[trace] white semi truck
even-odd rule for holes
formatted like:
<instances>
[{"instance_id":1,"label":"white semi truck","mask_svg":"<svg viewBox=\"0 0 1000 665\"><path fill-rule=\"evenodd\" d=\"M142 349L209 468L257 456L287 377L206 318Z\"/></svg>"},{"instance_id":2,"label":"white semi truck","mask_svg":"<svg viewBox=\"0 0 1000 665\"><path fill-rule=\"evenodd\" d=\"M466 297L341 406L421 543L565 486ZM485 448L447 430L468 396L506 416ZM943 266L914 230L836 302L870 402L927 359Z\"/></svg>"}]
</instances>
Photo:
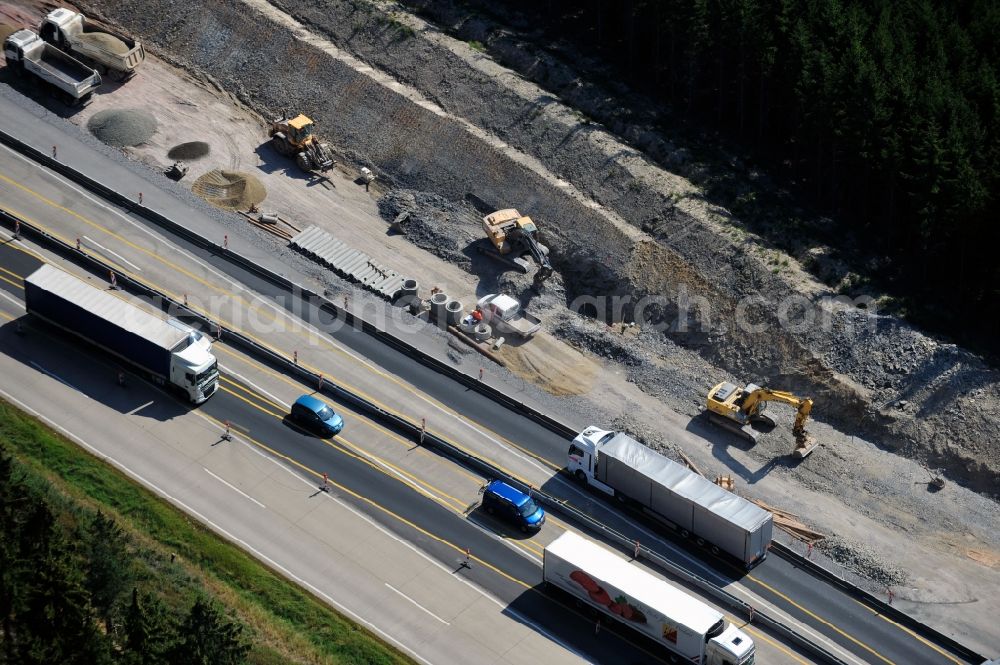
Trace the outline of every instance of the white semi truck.
<instances>
[{"instance_id":1,"label":"white semi truck","mask_svg":"<svg viewBox=\"0 0 1000 665\"><path fill-rule=\"evenodd\" d=\"M63 101L72 106L85 104L101 83L101 78L97 71L42 40L39 36L30 30L23 29L10 34L4 42L4 55L8 69L19 77L27 75L33 76L59 94Z\"/></svg>"},{"instance_id":2,"label":"white semi truck","mask_svg":"<svg viewBox=\"0 0 1000 665\"><path fill-rule=\"evenodd\" d=\"M773 517L770 512L729 491L645 446L626 434L589 427L576 436L569 448L567 468L577 479L627 504L637 507L651 517L677 531L681 536L694 538L698 545L706 547L716 554L724 552L738 559L749 569L764 559L772 539Z\"/></svg>"},{"instance_id":3,"label":"white semi truck","mask_svg":"<svg viewBox=\"0 0 1000 665\"><path fill-rule=\"evenodd\" d=\"M739 629L726 621L722 614L700 601L611 551L568 530L545 548L543 554L543 580L602 614L640 633L669 651L666 659L704 665L753 665L755 657L755 646L751 638Z\"/></svg>"},{"instance_id":4,"label":"white semi truck","mask_svg":"<svg viewBox=\"0 0 1000 665\"><path fill-rule=\"evenodd\" d=\"M196 405L205 402L216 390L219 376L217 360L211 351L211 342L197 331L160 313L155 313L105 291L47 263L24 279L25 303L28 313L68 332L118 357L148 376L154 383L172 388Z\"/></svg>"},{"instance_id":5,"label":"white semi truck","mask_svg":"<svg viewBox=\"0 0 1000 665\"><path fill-rule=\"evenodd\" d=\"M134 75L138 67L144 60L144 50L141 43L125 35L112 32L105 28L99 28L89 23L84 15L65 8L58 8L46 15L39 27L39 35L46 41L72 54L115 80L124 80Z\"/></svg>"}]
</instances>

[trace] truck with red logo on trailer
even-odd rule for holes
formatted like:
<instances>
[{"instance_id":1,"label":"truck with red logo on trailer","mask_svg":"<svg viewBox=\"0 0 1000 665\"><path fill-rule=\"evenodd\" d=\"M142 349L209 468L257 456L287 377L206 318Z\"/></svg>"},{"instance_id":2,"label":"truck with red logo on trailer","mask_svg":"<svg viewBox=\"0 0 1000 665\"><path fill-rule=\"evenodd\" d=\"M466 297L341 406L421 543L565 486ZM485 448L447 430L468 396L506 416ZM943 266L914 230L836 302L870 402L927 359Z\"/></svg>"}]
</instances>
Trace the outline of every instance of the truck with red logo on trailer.
<instances>
[{"instance_id":1,"label":"truck with red logo on trailer","mask_svg":"<svg viewBox=\"0 0 1000 665\"><path fill-rule=\"evenodd\" d=\"M571 531L567 531L543 549L543 578L546 583L564 592L583 605L632 629L667 650L666 657L670 662L685 662L703 665L753 665L755 657L755 644L747 634L726 621L722 613L619 555Z\"/></svg>"}]
</instances>

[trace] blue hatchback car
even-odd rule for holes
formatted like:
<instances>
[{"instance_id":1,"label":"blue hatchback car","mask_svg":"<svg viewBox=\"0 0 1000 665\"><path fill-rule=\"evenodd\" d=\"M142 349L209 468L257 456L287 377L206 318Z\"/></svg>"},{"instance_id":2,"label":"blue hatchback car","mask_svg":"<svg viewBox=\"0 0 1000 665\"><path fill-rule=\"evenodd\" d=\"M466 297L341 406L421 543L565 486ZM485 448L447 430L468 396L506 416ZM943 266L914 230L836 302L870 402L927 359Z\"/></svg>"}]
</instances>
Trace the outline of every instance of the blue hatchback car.
<instances>
[{"instance_id":1,"label":"blue hatchback car","mask_svg":"<svg viewBox=\"0 0 1000 665\"><path fill-rule=\"evenodd\" d=\"M497 515L506 520L515 524L523 531L536 531L541 528L545 520L544 510L536 504L530 496L499 480L495 480L487 484L483 491L482 507L491 515Z\"/></svg>"},{"instance_id":2,"label":"blue hatchback car","mask_svg":"<svg viewBox=\"0 0 1000 665\"><path fill-rule=\"evenodd\" d=\"M293 421L310 430L326 435L335 435L341 432L344 424L343 418L323 401L311 395L301 395L292 406L290 416Z\"/></svg>"}]
</instances>

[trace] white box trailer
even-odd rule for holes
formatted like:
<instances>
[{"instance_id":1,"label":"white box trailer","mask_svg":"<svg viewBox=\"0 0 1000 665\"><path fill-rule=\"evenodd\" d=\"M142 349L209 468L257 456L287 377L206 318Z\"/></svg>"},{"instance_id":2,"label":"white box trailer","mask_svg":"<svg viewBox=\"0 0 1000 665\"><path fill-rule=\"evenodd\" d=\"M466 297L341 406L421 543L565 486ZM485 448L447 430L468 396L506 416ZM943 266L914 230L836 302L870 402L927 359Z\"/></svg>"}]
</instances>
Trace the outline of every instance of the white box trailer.
<instances>
[{"instance_id":1,"label":"white box trailer","mask_svg":"<svg viewBox=\"0 0 1000 665\"><path fill-rule=\"evenodd\" d=\"M637 505L648 515L673 528L684 537L692 537L699 545L707 547L714 553L724 552L736 558L749 568L765 559L773 534L773 517L770 512L714 483L642 444L626 434L589 427L576 437L569 448L567 468L577 478L625 503Z\"/></svg>"},{"instance_id":2,"label":"white box trailer","mask_svg":"<svg viewBox=\"0 0 1000 665\"><path fill-rule=\"evenodd\" d=\"M755 657L755 646L751 638L739 629L728 623L720 612L617 554L568 530L543 549L543 578L546 583L554 586L602 614L642 634L668 651L667 658L675 662L678 656L686 662L704 665L752 665Z\"/></svg>"}]
</instances>

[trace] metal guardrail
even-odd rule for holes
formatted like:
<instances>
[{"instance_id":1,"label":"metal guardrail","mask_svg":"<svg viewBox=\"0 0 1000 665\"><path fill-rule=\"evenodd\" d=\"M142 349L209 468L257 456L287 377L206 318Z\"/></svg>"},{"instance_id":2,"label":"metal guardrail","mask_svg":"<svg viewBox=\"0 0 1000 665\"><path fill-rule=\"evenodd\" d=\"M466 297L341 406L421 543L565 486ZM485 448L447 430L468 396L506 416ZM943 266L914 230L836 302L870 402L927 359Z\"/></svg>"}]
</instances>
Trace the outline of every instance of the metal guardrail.
<instances>
[{"instance_id":1,"label":"metal guardrail","mask_svg":"<svg viewBox=\"0 0 1000 665\"><path fill-rule=\"evenodd\" d=\"M210 320L181 303L175 301L164 293L123 274L119 275L113 268L97 257L74 247L0 208L0 218L13 228L18 227L21 233L30 235L91 270L116 274L116 285L132 293L155 299L161 307L168 306L175 314L196 320L209 331L217 330L220 337L254 355L316 385L317 390L364 413L383 424L408 435L420 445L432 447L449 458L487 477L501 479L530 493L539 502L628 549L634 549L634 540L598 521L554 496L523 483L487 461L465 452L422 426L382 408L325 377L298 364L294 360L256 342L239 331ZM843 661L766 613L752 607L709 581L685 570L646 547L639 546L639 551L645 559L702 590L733 610L747 617L748 621L767 627L785 639L825 662L834 665L847 665ZM332 302L322 299L324 308L338 310Z\"/></svg>"},{"instance_id":2,"label":"metal guardrail","mask_svg":"<svg viewBox=\"0 0 1000 665\"><path fill-rule=\"evenodd\" d=\"M101 196L122 206L200 247L221 255L239 267L291 292L296 292L370 335L467 387L569 439L576 435L576 430L497 389L433 357L316 293L264 268L184 227L165 216L147 208L0 130L0 142L12 148ZM695 585L735 610L753 617L754 621L769 628L823 661L837 665L845 665L843 661L765 612L756 609L708 581L681 568L645 547L639 547L643 556L671 573ZM487 476L502 479L524 488L524 484L485 461L463 451L417 425L388 412L324 378L325 388L333 396L354 405L401 431L408 432L419 442L433 446L449 457ZM932 637L937 642L973 662L983 662L986 658L886 603L782 545L774 543L775 552L809 570L819 577L860 598L877 610L907 627ZM634 550L634 541L552 496L532 487L525 487L542 503L565 513L577 521L617 542L627 550ZM235 331L221 328L244 348L267 357L295 374L319 382L319 376ZM21 226L94 268L109 270L100 261L22 221ZM125 277L132 289L152 294L166 302L172 302L167 296ZM15 216L0 210L4 219L12 224ZM193 317L212 324L194 312L190 312Z\"/></svg>"}]
</instances>

